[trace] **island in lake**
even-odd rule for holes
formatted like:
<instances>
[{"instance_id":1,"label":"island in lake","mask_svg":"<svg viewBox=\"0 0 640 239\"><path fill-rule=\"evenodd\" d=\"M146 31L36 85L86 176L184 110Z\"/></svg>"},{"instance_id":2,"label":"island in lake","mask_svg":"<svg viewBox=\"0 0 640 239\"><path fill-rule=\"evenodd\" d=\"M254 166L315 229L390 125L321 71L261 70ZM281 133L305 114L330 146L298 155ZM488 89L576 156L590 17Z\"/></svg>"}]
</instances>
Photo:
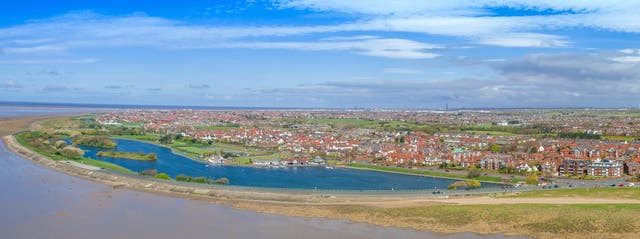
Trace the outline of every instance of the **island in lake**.
<instances>
[{"instance_id":1,"label":"island in lake","mask_svg":"<svg viewBox=\"0 0 640 239\"><path fill-rule=\"evenodd\" d=\"M146 154L142 152L130 152L110 151L98 151L97 156L101 157L122 158L134 160L141 160L146 161L157 160L157 157L158 158L156 153L150 153Z\"/></svg>"}]
</instances>

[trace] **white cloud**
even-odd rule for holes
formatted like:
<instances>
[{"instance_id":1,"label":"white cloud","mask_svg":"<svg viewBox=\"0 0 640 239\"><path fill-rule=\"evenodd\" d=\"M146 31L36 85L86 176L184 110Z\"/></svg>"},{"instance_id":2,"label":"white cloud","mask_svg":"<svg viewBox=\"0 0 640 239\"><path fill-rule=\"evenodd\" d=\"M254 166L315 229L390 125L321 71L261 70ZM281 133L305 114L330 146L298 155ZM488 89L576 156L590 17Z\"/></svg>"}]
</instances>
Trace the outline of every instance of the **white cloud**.
<instances>
[{"instance_id":1,"label":"white cloud","mask_svg":"<svg viewBox=\"0 0 640 239\"><path fill-rule=\"evenodd\" d=\"M42 46L24 47L18 47L6 48L2 49L4 53L43 53L60 52L65 50L65 49L61 47L54 46L40 45Z\"/></svg>"},{"instance_id":2,"label":"white cloud","mask_svg":"<svg viewBox=\"0 0 640 239\"><path fill-rule=\"evenodd\" d=\"M496 35L488 37L481 38L478 42L482 44L509 47L563 47L569 45L569 42L565 38L553 35L532 33L513 33L515 34Z\"/></svg>"},{"instance_id":3,"label":"white cloud","mask_svg":"<svg viewBox=\"0 0 640 239\"><path fill-rule=\"evenodd\" d=\"M307 50L311 51L332 50L352 50L358 54L381 57L411 59L418 59L433 58L439 55L425 51L440 47L433 45L404 39L388 38L376 38L372 39L349 41L330 41L306 42L244 42L224 44L220 46L232 48L274 49Z\"/></svg>"}]
</instances>

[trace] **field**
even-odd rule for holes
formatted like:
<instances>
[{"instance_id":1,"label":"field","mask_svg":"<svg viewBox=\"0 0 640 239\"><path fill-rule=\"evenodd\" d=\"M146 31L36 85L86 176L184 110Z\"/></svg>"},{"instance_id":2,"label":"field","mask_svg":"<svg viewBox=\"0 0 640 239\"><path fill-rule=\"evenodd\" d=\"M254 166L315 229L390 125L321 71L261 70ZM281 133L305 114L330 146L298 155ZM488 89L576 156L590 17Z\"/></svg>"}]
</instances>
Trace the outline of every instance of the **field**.
<instances>
[{"instance_id":1,"label":"field","mask_svg":"<svg viewBox=\"0 0 640 239\"><path fill-rule=\"evenodd\" d=\"M261 155L257 156L239 157L235 159L233 163L236 164L250 164L251 160L262 159L280 159L290 157L294 156L293 155L288 153L273 153L275 154Z\"/></svg>"},{"instance_id":2,"label":"field","mask_svg":"<svg viewBox=\"0 0 640 239\"><path fill-rule=\"evenodd\" d=\"M634 204L592 204L570 205L534 204L482 205L451 205L433 204L421 206L390 208L357 205L323 206L293 205L265 205L244 203L238 203L236 207L286 215L309 217L345 218L355 222L366 222L381 226L386 226L408 228L446 233L465 232L473 232L487 234L501 233L523 235L538 238L634 238L640 227L640 221L636 220L640 212L640 205Z\"/></svg>"},{"instance_id":3,"label":"field","mask_svg":"<svg viewBox=\"0 0 640 239\"><path fill-rule=\"evenodd\" d=\"M640 199L640 189L636 188L625 188L585 188L563 189L551 190L531 191L521 192L515 195L510 195L506 197L525 198L536 198L553 197L558 198L558 197L581 198L596 198L619 199Z\"/></svg>"}]
</instances>

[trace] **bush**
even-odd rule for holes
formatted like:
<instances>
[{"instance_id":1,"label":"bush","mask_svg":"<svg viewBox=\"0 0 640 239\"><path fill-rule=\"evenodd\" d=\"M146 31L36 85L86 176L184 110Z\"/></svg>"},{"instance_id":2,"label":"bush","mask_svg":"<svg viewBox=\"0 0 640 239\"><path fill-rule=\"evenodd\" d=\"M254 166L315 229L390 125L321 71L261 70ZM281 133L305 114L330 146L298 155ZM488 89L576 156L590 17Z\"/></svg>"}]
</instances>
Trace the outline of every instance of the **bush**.
<instances>
[{"instance_id":1,"label":"bush","mask_svg":"<svg viewBox=\"0 0 640 239\"><path fill-rule=\"evenodd\" d=\"M207 184L211 184L212 182L212 180L210 179L208 179L204 177L194 177L196 178L192 178L190 182L199 183Z\"/></svg>"},{"instance_id":2,"label":"bush","mask_svg":"<svg viewBox=\"0 0 640 239\"><path fill-rule=\"evenodd\" d=\"M476 180L469 180L465 181L465 184L466 188L471 189L473 189L481 187L481 185L480 181Z\"/></svg>"},{"instance_id":3,"label":"bush","mask_svg":"<svg viewBox=\"0 0 640 239\"><path fill-rule=\"evenodd\" d=\"M66 146L58 152L63 156L68 158L75 159L83 156L84 155L84 151L76 147L70 146Z\"/></svg>"},{"instance_id":4,"label":"bush","mask_svg":"<svg viewBox=\"0 0 640 239\"><path fill-rule=\"evenodd\" d=\"M156 153L150 153L146 155L146 158L154 160L158 160L156 159L158 158Z\"/></svg>"},{"instance_id":5,"label":"bush","mask_svg":"<svg viewBox=\"0 0 640 239\"><path fill-rule=\"evenodd\" d=\"M110 138L106 136L79 136L72 141L76 144L92 147L103 148L116 148L117 144Z\"/></svg>"},{"instance_id":6,"label":"bush","mask_svg":"<svg viewBox=\"0 0 640 239\"><path fill-rule=\"evenodd\" d=\"M142 176L157 176L158 174L158 173L157 169L146 169L148 170L143 170L141 173Z\"/></svg>"},{"instance_id":7,"label":"bush","mask_svg":"<svg viewBox=\"0 0 640 239\"><path fill-rule=\"evenodd\" d=\"M472 179L480 177L481 175L479 171L480 170L474 169L470 169L467 175L467 179L468 178Z\"/></svg>"},{"instance_id":8,"label":"bush","mask_svg":"<svg viewBox=\"0 0 640 239\"><path fill-rule=\"evenodd\" d=\"M182 174L175 176L176 181L190 182L192 179L192 178L186 175Z\"/></svg>"},{"instance_id":9,"label":"bush","mask_svg":"<svg viewBox=\"0 0 640 239\"><path fill-rule=\"evenodd\" d=\"M229 179L225 177L221 177L223 178L219 178L215 180L215 183L218 184L229 184Z\"/></svg>"},{"instance_id":10,"label":"bush","mask_svg":"<svg viewBox=\"0 0 640 239\"><path fill-rule=\"evenodd\" d=\"M525 181L527 184L534 185L538 185L538 176L535 174L530 174L526 179Z\"/></svg>"},{"instance_id":11,"label":"bush","mask_svg":"<svg viewBox=\"0 0 640 239\"><path fill-rule=\"evenodd\" d=\"M171 178L168 174L164 173L160 173L156 175L155 178L167 180L171 180Z\"/></svg>"},{"instance_id":12,"label":"bush","mask_svg":"<svg viewBox=\"0 0 640 239\"><path fill-rule=\"evenodd\" d=\"M456 189L460 187L465 187L465 189L473 189L481 187L481 183L477 180L467 180L465 181L461 181L455 182L451 184L447 187L449 190Z\"/></svg>"}]
</instances>

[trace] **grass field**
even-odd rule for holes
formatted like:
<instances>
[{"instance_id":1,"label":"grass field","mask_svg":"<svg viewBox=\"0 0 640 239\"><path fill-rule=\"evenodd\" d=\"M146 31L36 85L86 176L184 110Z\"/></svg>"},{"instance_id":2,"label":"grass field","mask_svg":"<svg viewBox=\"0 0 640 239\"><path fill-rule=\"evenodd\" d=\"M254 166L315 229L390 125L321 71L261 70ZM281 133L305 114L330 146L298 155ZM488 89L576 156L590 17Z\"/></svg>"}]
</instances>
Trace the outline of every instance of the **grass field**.
<instances>
[{"instance_id":1,"label":"grass field","mask_svg":"<svg viewBox=\"0 0 640 239\"><path fill-rule=\"evenodd\" d=\"M493 131L475 130L471 130L469 131L465 131L465 132L478 134L483 135L488 135L505 136L519 136L520 134L513 133L509 132L499 131Z\"/></svg>"},{"instance_id":2,"label":"grass field","mask_svg":"<svg viewBox=\"0 0 640 239\"><path fill-rule=\"evenodd\" d=\"M250 164L251 160L262 159L279 159L291 157L294 155L287 153L274 153L276 154L261 155L257 156L239 157L235 159L233 163L236 164Z\"/></svg>"},{"instance_id":3,"label":"grass field","mask_svg":"<svg viewBox=\"0 0 640 239\"><path fill-rule=\"evenodd\" d=\"M427 176L442 177L458 179L467 179L467 174L458 174L442 172L437 171L419 170L410 169L397 167L392 167L372 165L358 164L348 164L347 167L366 169L370 169L391 172L412 174L419 175ZM481 176L475 179L482 181L496 182L500 182L503 180L499 177L485 176Z\"/></svg>"},{"instance_id":4,"label":"grass field","mask_svg":"<svg viewBox=\"0 0 640 239\"><path fill-rule=\"evenodd\" d=\"M365 222L380 226L409 228L413 229L448 233L461 232L471 232L487 234L504 233L521 235L538 238L636 238L640 226L640 220L636 220L640 212L640 205L632 204L591 204L569 205L539 204L472 205L432 205L392 208L385 208L370 206L346 205L348 206L270 205L244 205L240 208L276 213L283 212L287 215L307 217L316 217L320 216L329 218L346 219L356 222Z\"/></svg>"},{"instance_id":5,"label":"grass field","mask_svg":"<svg viewBox=\"0 0 640 239\"><path fill-rule=\"evenodd\" d=\"M592 198L624 199L640 199L640 189L636 188L630 188L584 188L562 189L552 190L530 191L521 192L518 194L505 196L505 197L528 198L558 197Z\"/></svg>"}]
</instances>

